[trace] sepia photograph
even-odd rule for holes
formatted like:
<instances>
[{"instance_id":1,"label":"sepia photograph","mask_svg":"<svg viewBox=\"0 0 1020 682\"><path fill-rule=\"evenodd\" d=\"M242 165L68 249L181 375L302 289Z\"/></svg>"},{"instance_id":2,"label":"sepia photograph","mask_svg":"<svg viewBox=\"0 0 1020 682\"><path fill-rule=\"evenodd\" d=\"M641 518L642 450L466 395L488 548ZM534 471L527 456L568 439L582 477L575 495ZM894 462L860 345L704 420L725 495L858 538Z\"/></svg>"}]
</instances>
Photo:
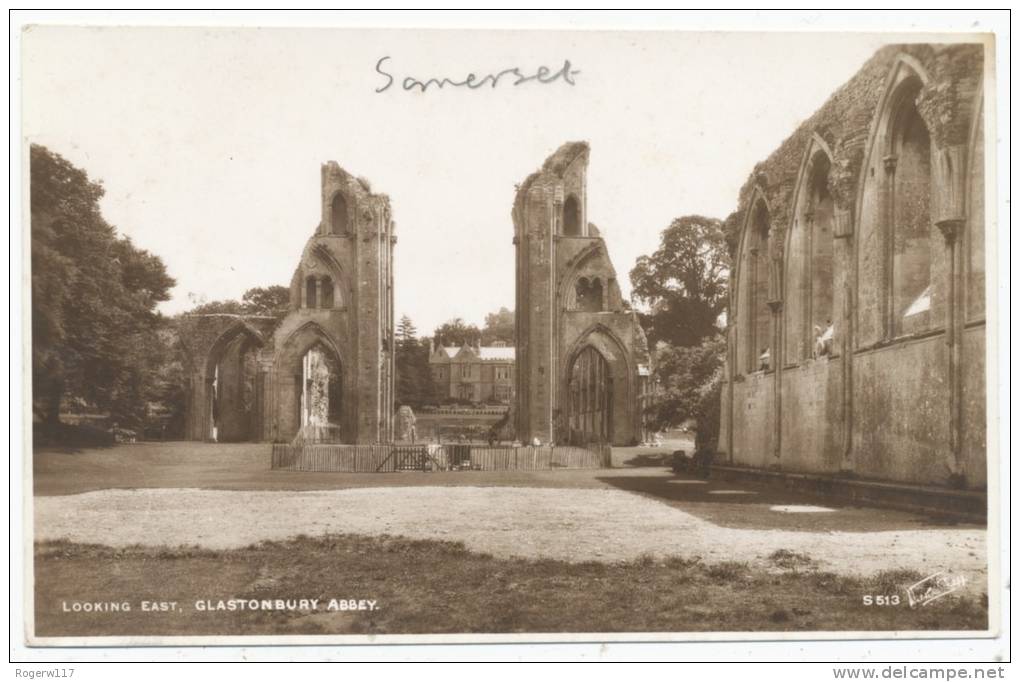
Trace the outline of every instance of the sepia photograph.
<instances>
[{"instance_id":1,"label":"sepia photograph","mask_svg":"<svg viewBox=\"0 0 1020 682\"><path fill-rule=\"evenodd\" d=\"M996 35L981 27L948 31L412 28L301 21L281 26L201 17L160 26L120 19L41 21L20 25L19 119L12 123L12 169L22 168L11 231L21 234L20 335L10 341L22 356L20 451L12 450L12 478L20 479L23 544L10 547L25 580L11 590L25 617L11 635L26 656L59 647L222 646L615 642L948 640L1000 637L1009 578L1004 549L1000 394L1008 361L1000 345L1000 250L1008 246L996 139L1001 129Z\"/></svg>"}]
</instances>

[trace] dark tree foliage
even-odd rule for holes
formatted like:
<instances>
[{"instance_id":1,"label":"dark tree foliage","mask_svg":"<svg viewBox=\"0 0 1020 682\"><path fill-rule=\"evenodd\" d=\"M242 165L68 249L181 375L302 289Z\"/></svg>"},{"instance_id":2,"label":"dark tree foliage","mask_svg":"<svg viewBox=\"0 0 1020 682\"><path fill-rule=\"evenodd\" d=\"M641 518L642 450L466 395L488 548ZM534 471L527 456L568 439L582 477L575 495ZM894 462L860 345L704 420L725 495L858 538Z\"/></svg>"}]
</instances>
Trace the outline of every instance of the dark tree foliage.
<instances>
[{"instance_id":1,"label":"dark tree foliage","mask_svg":"<svg viewBox=\"0 0 1020 682\"><path fill-rule=\"evenodd\" d=\"M282 319L287 314L290 304L290 288L280 285L273 285L266 287L259 287L251 288L245 291L240 301L230 299L203 303L190 310L187 314L227 314L271 316Z\"/></svg>"},{"instance_id":2,"label":"dark tree foliage","mask_svg":"<svg viewBox=\"0 0 1020 682\"><path fill-rule=\"evenodd\" d=\"M241 298L246 314L270 316L282 318L288 313L290 305L290 288L282 285L272 285L267 287L257 287L246 290Z\"/></svg>"},{"instance_id":3,"label":"dark tree foliage","mask_svg":"<svg viewBox=\"0 0 1020 682\"><path fill-rule=\"evenodd\" d=\"M159 332L165 324L155 305L168 299L173 282L160 258L133 245L104 220L98 204L105 190L84 172L42 146L32 145L30 153L30 206L31 220L33 371L33 411L45 427L57 428L62 403L70 402L109 414L111 419L127 426L137 424L144 416L153 391L152 375L158 362Z\"/></svg>"},{"instance_id":4,"label":"dark tree foliage","mask_svg":"<svg viewBox=\"0 0 1020 682\"><path fill-rule=\"evenodd\" d=\"M646 414L649 425L657 431L692 420L696 423L696 449L715 448L719 427L721 389L723 381L723 362L726 347L725 338L720 335L705 338L698 346L683 347L661 342L655 350L653 379L654 385L654 398Z\"/></svg>"},{"instance_id":5,"label":"dark tree foliage","mask_svg":"<svg viewBox=\"0 0 1020 682\"><path fill-rule=\"evenodd\" d=\"M434 401L435 391L429 366L429 346L426 340L418 339L416 327L408 316L404 314L398 323L396 333L396 351L395 355L396 375L396 406L408 405L415 409Z\"/></svg>"},{"instance_id":6,"label":"dark tree foliage","mask_svg":"<svg viewBox=\"0 0 1020 682\"><path fill-rule=\"evenodd\" d=\"M481 342L482 332L476 325L466 323L459 317L442 324L436 328L433 337L437 345L452 346L474 345Z\"/></svg>"},{"instance_id":7,"label":"dark tree foliage","mask_svg":"<svg viewBox=\"0 0 1020 682\"><path fill-rule=\"evenodd\" d=\"M640 257L631 271L632 297L644 310L640 317L651 346L662 340L681 347L698 345L702 339L720 332L720 316L725 312L730 261L721 221L700 216L686 216L675 220L662 233L660 246L652 255Z\"/></svg>"},{"instance_id":8,"label":"dark tree foliage","mask_svg":"<svg viewBox=\"0 0 1020 682\"><path fill-rule=\"evenodd\" d=\"M674 220L662 234L660 246L652 255L640 257L631 272L634 300L645 309L638 315L654 350L653 397L646 414L650 427L657 430L694 420L698 450L715 449L718 436L723 364L726 346L721 327L727 305L730 260L722 221L700 216L686 216Z\"/></svg>"},{"instance_id":9,"label":"dark tree foliage","mask_svg":"<svg viewBox=\"0 0 1020 682\"><path fill-rule=\"evenodd\" d=\"M497 342L503 342L507 345L514 345L515 339L515 312L505 307L501 307L499 311L485 315L485 326L481 331L482 344L491 345Z\"/></svg>"}]
</instances>

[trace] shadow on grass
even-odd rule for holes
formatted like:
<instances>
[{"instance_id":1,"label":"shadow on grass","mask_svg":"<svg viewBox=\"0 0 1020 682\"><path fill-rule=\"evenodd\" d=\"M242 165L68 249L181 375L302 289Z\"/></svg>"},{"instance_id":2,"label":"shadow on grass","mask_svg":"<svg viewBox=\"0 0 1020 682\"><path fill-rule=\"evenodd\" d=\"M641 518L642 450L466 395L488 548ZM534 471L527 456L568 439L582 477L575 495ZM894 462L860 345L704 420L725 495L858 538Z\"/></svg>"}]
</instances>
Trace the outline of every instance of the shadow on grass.
<instances>
[{"instance_id":1,"label":"shadow on grass","mask_svg":"<svg viewBox=\"0 0 1020 682\"><path fill-rule=\"evenodd\" d=\"M916 529L921 526L950 526L956 524L919 514L881 510L877 508L855 506L830 497L789 490L780 486L702 478L686 473L674 474L670 471L657 475L627 476L599 475L596 480L618 489L646 496L718 525L735 528L870 532ZM773 508L801 508L798 514Z\"/></svg>"},{"instance_id":2,"label":"shadow on grass","mask_svg":"<svg viewBox=\"0 0 1020 682\"><path fill-rule=\"evenodd\" d=\"M627 460L622 463L627 466L640 467L670 466L671 460L671 454L667 452L661 453L646 453L637 455Z\"/></svg>"}]
</instances>

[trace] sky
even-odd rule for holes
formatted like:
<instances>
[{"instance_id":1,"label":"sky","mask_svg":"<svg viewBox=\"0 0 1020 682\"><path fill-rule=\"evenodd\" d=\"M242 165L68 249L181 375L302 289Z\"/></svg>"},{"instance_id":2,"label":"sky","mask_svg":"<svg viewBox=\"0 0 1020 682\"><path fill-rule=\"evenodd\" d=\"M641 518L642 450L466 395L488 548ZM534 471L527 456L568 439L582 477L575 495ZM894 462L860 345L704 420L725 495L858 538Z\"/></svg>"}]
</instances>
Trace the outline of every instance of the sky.
<instances>
[{"instance_id":1,"label":"sky","mask_svg":"<svg viewBox=\"0 0 1020 682\"><path fill-rule=\"evenodd\" d=\"M751 171L886 41L880 35L847 33L717 33L175 28L88 28L35 26L22 35L23 127L25 141L45 145L104 183L103 214L121 233L162 258L177 284L162 312L173 314L205 301L239 297L248 287L288 284L304 245L320 220L320 164L331 159L390 197L398 236L395 252L395 313L409 315L424 334L455 316L480 325L488 313L514 304L513 200L515 188L564 141L587 140L591 146L588 180L588 216L605 238L625 296L630 294L629 272L638 256L655 251L661 231L677 216L696 214L724 218L735 209L738 191ZM517 67L527 76L543 65L557 72L567 59L575 71L574 82L512 84L509 77L494 88L404 91L403 77L464 79ZM396 79L390 89L375 65L386 56L382 68Z\"/></svg>"}]
</instances>

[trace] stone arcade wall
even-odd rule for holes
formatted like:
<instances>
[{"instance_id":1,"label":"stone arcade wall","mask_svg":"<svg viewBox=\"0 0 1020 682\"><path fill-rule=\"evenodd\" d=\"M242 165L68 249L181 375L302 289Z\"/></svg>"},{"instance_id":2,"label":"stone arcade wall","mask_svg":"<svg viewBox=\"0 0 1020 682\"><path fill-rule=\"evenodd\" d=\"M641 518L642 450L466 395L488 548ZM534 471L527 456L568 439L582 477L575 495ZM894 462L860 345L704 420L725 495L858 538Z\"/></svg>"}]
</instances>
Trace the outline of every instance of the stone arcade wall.
<instances>
[{"instance_id":1,"label":"stone arcade wall","mask_svg":"<svg viewBox=\"0 0 1020 682\"><path fill-rule=\"evenodd\" d=\"M983 47L979 45L906 45L883 48L767 159L756 166L740 194L739 209L726 220L733 263L728 331L727 381L722 397L721 463L801 472L856 475L863 478L980 489L986 486L984 215ZM829 349L815 353L816 328L831 321L832 335ZM764 347L770 348L771 365L763 371L756 358Z\"/></svg>"},{"instance_id":2,"label":"stone arcade wall","mask_svg":"<svg viewBox=\"0 0 1020 682\"><path fill-rule=\"evenodd\" d=\"M188 438L205 441L213 437L212 385L219 366L222 380L216 418L218 439L243 440L292 441L301 426L302 359L313 347L321 349L339 369L339 429L343 443L386 443L392 438L394 373L392 252L396 240L388 196L372 193L367 183L349 174L332 161L321 167L322 220L306 244L292 278L290 311L282 320L222 315L185 317L181 322L181 339L189 364ZM257 349L254 400L240 375L242 354L251 348Z\"/></svg>"},{"instance_id":3,"label":"stone arcade wall","mask_svg":"<svg viewBox=\"0 0 1020 682\"><path fill-rule=\"evenodd\" d=\"M565 441L571 407L570 376L573 362L585 348L594 348L606 361L611 382L611 442L617 445L630 445L642 439L641 411L649 360L646 340L634 313L626 310L606 245L597 228L587 220L586 174L589 148L585 142L566 143L544 162L542 169L528 177L517 192L512 213L515 228L516 262L516 313L517 363L515 395L517 437L527 442L537 437L542 443Z\"/></svg>"}]
</instances>

